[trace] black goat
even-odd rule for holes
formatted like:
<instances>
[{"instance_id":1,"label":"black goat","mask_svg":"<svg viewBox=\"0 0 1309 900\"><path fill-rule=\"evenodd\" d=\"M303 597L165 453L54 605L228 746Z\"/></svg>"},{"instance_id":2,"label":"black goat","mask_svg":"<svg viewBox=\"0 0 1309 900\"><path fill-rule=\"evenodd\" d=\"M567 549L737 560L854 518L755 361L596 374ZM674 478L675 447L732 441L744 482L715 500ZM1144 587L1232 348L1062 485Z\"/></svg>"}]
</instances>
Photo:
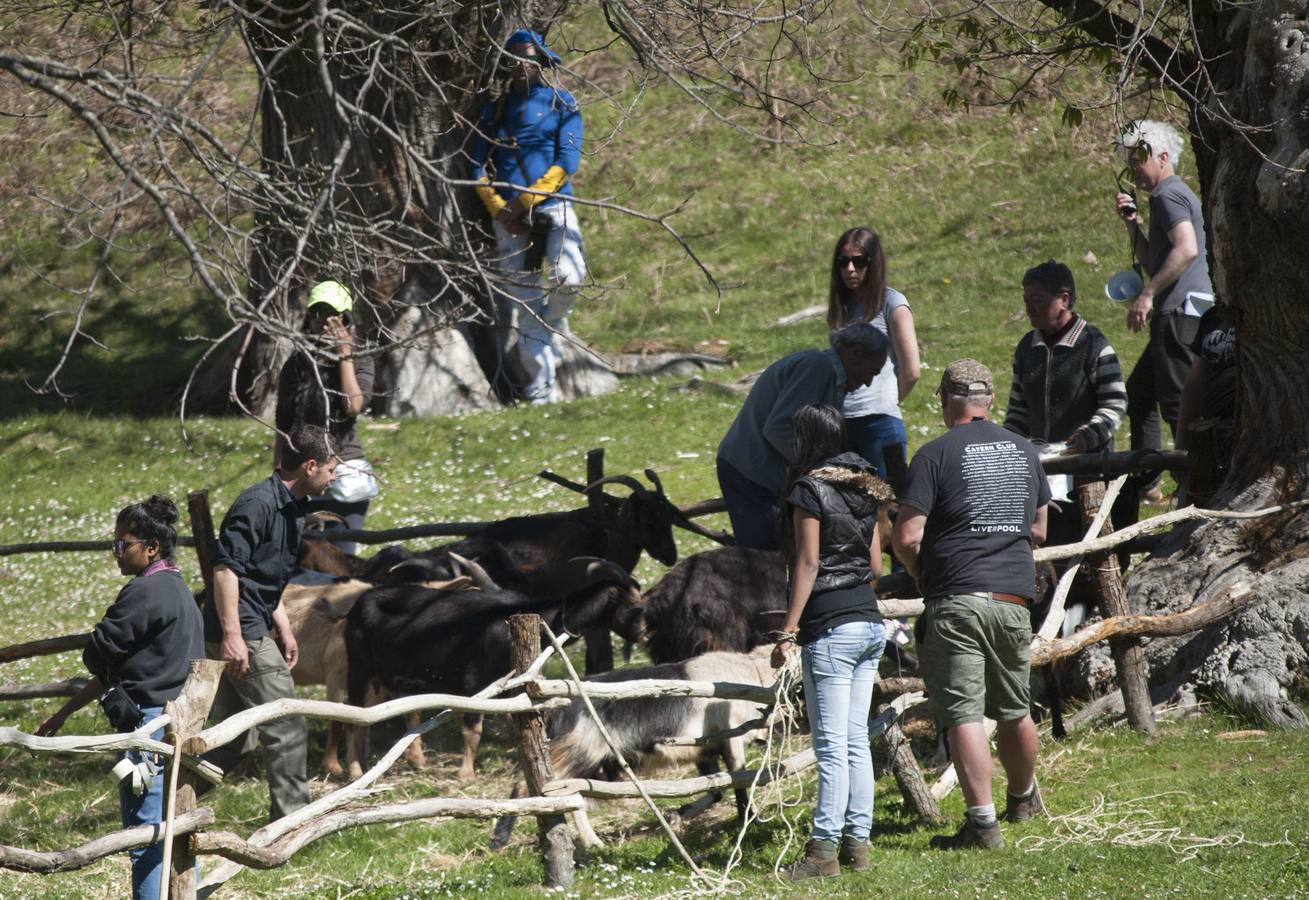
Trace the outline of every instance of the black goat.
<instances>
[{"instance_id":1,"label":"black goat","mask_svg":"<svg viewBox=\"0 0 1309 900\"><path fill-rule=\"evenodd\" d=\"M788 599L785 561L779 552L725 546L698 553L677 564L646 592L640 609L623 612L615 629L629 640L638 629L653 662L662 663L688 659L712 651L744 652L768 640L767 633L782 626ZM640 614L640 628L635 630L630 620Z\"/></svg>"},{"instance_id":2,"label":"black goat","mask_svg":"<svg viewBox=\"0 0 1309 900\"><path fill-rule=\"evenodd\" d=\"M428 577L454 577L458 572L440 567L446 554L452 552L480 564L498 586L536 598L557 597L576 590L586 579L586 565L578 559L603 558L631 573L644 551L667 566L676 563L678 555L672 529L674 521L686 521L679 510L668 499L656 474L648 468L645 473L656 490L649 490L627 475L609 476L586 487L588 493L600 490L607 484L619 484L632 490L612 517L599 517L588 508L500 520L474 536L416 555L416 559L428 559L436 567ZM614 668L608 625L585 632L587 674Z\"/></svg>"},{"instance_id":3,"label":"black goat","mask_svg":"<svg viewBox=\"0 0 1309 900\"><path fill-rule=\"evenodd\" d=\"M584 587L554 599L534 599L509 590L434 590L411 585L377 587L360 596L348 615L345 634L348 664L347 689L350 704L364 705L372 689L382 688L395 694L435 692L472 695L511 670L507 616L519 613L537 613L557 633L578 633L601 626L607 630L616 610L640 602L639 590L628 573L609 561L587 560ZM463 716L465 755L458 774L462 781L472 778L481 729L481 715ZM366 729L355 728L350 741L350 770L352 779L361 775Z\"/></svg>"}]
</instances>

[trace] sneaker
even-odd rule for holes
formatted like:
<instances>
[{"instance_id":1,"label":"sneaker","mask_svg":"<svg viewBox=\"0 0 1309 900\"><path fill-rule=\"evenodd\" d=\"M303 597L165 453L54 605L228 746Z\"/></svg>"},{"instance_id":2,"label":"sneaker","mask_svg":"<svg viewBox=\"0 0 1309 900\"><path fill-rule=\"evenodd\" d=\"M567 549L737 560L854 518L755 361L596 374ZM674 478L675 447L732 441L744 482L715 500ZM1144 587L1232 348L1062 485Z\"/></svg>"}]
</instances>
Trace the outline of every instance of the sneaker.
<instances>
[{"instance_id":1,"label":"sneaker","mask_svg":"<svg viewBox=\"0 0 1309 900\"><path fill-rule=\"evenodd\" d=\"M834 877L840 875L840 870L837 855L837 846L835 842L811 840L806 843L804 856L790 867L789 878L793 882L822 877Z\"/></svg>"},{"instance_id":2,"label":"sneaker","mask_svg":"<svg viewBox=\"0 0 1309 900\"><path fill-rule=\"evenodd\" d=\"M1005 822L1016 823L1027 821L1039 814L1044 814L1046 810L1041 796L1039 787L1034 783L1031 794L1025 798L1019 798L1008 794L1006 807L1001 817Z\"/></svg>"},{"instance_id":3,"label":"sneaker","mask_svg":"<svg viewBox=\"0 0 1309 900\"><path fill-rule=\"evenodd\" d=\"M931 838L930 845L932 849L941 850L982 849L998 849L1004 847L1004 840L998 822L989 826L978 826L966 818L964 823L954 835L939 835Z\"/></svg>"},{"instance_id":4,"label":"sneaker","mask_svg":"<svg viewBox=\"0 0 1309 900\"><path fill-rule=\"evenodd\" d=\"M839 864L857 871L870 869L869 854L870 844L868 840L860 841L847 835L842 837L838 858Z\"/></svg>"}]
</instances>

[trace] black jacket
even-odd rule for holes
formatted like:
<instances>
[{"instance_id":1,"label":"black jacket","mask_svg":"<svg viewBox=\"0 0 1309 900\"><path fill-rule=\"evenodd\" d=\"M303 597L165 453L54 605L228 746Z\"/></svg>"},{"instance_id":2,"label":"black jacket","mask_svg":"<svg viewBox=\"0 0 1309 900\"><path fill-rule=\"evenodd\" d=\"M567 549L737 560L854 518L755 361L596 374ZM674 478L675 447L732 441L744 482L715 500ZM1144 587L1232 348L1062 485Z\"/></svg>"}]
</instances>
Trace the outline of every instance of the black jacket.
<instances>
[{"instance_id":1,"label":"black jacket","mask_svg":"<svg viewBox=\"0 0 1309 900\"><path fill-rule=\"evenodd\" d=\"M110 687L119 683L135 703L142 708L160 706L178 696L189 672L189 660L205 658L200 611L194 597L180 575L174 571L160 571L145 577L137 577L124 586L92 633L82 655L86 668Z\"/></svg>"},{"instance_id":2,"label":"black jacket","mask_svg":"<svg viewBox=\"0 0 1309 900\"><path fill-rule=\"evenodd\" d=\"M813 590L815 594L854 587L871 582L869 549L873 530L878 520L878 502L893 499L891 489L872 473L872 465L855 453L844 453L830 459L797 481L788 498L790 504L818 516L820 523L819 570Z\"/></svg>"},{"instance_id":3,"label":"black jacket","mask_svg":"<svg viewBox=\"0 0 1309 900\"><path fill-rule=\"evenodd\" d=\"M1046 344L1039 330L1031 330L1018 344L1014 352L1012 388L1003 427L1032 440L1047 443L1067 441L1079 430L1087 431L1087 445L1095 450L1112 442L1113 435L1126 412L1127 395L1118 358L1104 335L1080 316L1053 347Z\"/></svg>"}]
</instances>

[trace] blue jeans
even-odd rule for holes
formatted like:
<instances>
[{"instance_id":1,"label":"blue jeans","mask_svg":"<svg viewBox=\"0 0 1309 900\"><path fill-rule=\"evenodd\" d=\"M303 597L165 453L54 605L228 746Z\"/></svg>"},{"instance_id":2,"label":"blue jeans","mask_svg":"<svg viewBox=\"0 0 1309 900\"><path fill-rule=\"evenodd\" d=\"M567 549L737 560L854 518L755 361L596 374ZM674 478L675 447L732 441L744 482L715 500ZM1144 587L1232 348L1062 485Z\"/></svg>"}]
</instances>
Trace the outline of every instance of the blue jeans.
<instances>
[{"instance_id":1,"label":"blue jeans","mask_svg":"<svg viewBox=\"0 0 1309 900\"><path fill-rule=\"evenodd\" d=\"M579 222L572 203L565 200L546 202L534 208L532 216L550 219L551 226L546 242L543 272L524 272L529 236L512 234L498 222L494 223L500 267L508 282L503 291L517 305L518 354L529 380L524 389L524 398L533 404L557 402L559 398L557 371L563 359L561 336L570 334L567 320L587 273ZM544 274L548 286L541 285Z\"/></svg>"},{"instance_id":2,"label":"blue jeans","mask_svg":"<svg viewBox=\"0 0 1309 900\"><path fill-rule=\"evenodd\" d=\"M716 459L717 476L726 506L735 540L738 546L754 549L775 551L779 549L778 519L779 499L775 493L749 479L736 468L720 457Z\"/></svg>"},{"instance_id":3,"label":"blue jeans","mask_svg":"<svg viewBox=\"0 0 1309 900\"><path fill-rule=\"evenodd\" d=\"M895 416L887 414L873 414L845 419L849 437L856 451L876 468L878 476L889 483L889 474L884 458L883 447L893 444L900 444L907 462L907 435L903 420Z\"/></svg>"},{"instance_id":4,"label":"blue jeans","mask_svg":"<svg viewBox=\"0 0 1309 900\"><path fill-rule=\"evenodd\" d=\"M166 758L142 751L128 751L119 755L138 763L146 757L157 766L157 772L149 788L139 798L131 792L131 777L119 783L119 793L121 817L124 827L160 823L163 818L164 789L167 775ZM159 894L164 844L160 841L145 847L128 851L131 861L133 898L157 898ZM162 707L142 708L145 722L162 714ZM161 728L150 735L153 739L162 740L165 731Z\"/></svg>"},{"instance_id":5,"label":"blue jeans","mask_svg":"<svg viewBox=\"0 0 1309 900\"><path fill-rule=\"evenodd\" d=\"M843 834L859 841L867 841L871 830L874 798L874 776L868 731L869 716L877 668L885 643L885 629L882 623L860 621L841 624L802 647L802 662L806 705L818 767L818 796L811 837L815 840L839 842Z\"/></svg>"}]
</instances>

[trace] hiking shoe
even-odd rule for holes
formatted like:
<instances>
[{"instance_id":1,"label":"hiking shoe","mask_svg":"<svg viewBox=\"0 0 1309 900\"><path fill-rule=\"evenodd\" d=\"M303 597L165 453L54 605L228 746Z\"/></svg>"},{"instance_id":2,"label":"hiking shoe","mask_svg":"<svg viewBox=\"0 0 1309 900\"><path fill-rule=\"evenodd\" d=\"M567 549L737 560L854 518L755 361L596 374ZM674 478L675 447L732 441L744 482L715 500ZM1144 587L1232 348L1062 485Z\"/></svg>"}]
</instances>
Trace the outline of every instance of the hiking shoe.
<instances>
[{"instance_id":1,"label":"hiking shoe","mask_svg":"<svg viewBox=\"0 0 1309 900\"><path fill-rule=\"evenodd\" d=\"M989 826L978 826L966 818L964 823L954 835L940 835L930 838L930 848L938 850L983 849L999 849L1004 847L1004 840L998 822Z\"/></svg>"},{"instance_id":2,"label":"hiking shoe","mask_svg":"<svg viewBox=\"0 0 1309 900\"><path fill-rule=\"evenodd\" d=\"M833 877L841 874L837 857L837 847L836 842L811 840L806 843L804 856L790 867L789 878L793 882L822 877Z\"/></svg>"},{"instance_id":3,"label":"hiking shoe","mask_svg":"<svg viewBox=\"0 0 1309 900\"><path fill-rule=\"evenodd\" d=\"M1041 796L1039 787L1034 782L1031 794L1025 798L1019 798L1008 794L1006 807L1001 817L1005 822L1016 823L1027 821L1039 814L1045 813L1045 807Z\"/></svg>"},{"instance_id":4,"label":"hiking shoe","mask_svg":"<svg viewBox=\"0 0 1309 900\"><path fill-rule=\"evenodd\" d=\"M869 856L870 843L866 840L861 841L849 836L843 836L838 856L839 864L857 871L870 869Z\"/></svg>"}]
</instances>

